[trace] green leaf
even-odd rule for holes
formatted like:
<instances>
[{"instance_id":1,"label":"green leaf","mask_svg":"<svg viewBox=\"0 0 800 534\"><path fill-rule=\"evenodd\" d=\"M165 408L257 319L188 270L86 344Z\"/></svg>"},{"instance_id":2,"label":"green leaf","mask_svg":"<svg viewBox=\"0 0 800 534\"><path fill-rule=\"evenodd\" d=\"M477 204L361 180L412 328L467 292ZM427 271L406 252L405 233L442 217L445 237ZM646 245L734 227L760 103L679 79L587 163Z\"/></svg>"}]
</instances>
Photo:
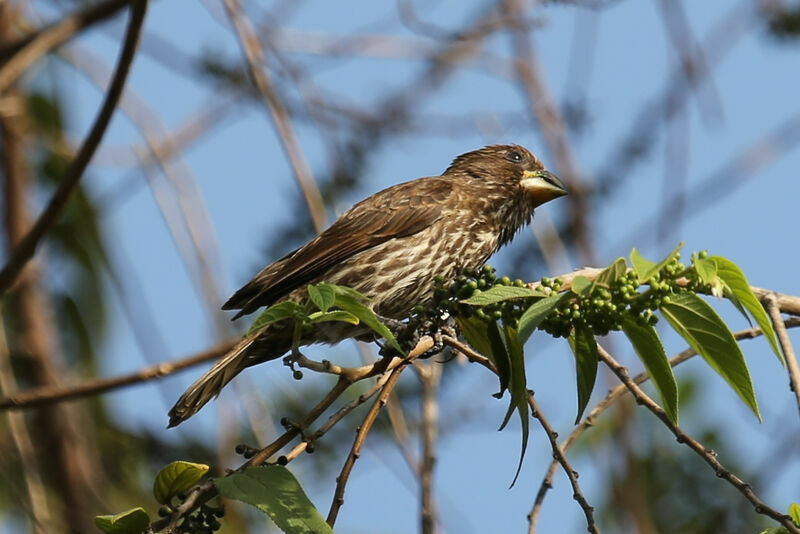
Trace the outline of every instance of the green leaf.
<instances>
[{"instance_id":1,"label":"green leaf","mask_svg":"<svg viewBox=\"0 0 800 534\"><path fill-rule=\"evenodd\" d=\"M569 342L576 359L578 406L578 411L575 424L579 422L590 398L595 383L598 364L598 352L595 337L589 328L576 326L569 338Z\"/></svg>"},{"instance_id":2,"label":"green leaf","mask_svg":"<svg viewBox=\"0 0 800 534\"><path fill-rule=\"evenodd\" d=\"M587 295L591 291L592 287L592 282L587 278L583 276L579 275L573 279L571 286L571 291L575 294L580 296Z\"/></svg>"},{"instance_id":3,"label":"green leaf","mask_svg":"<svg viewBox=\"0 0 800 534\"><path fill-rule=\"evenodd\" d=\"M496 285L487 290L460 301L465 304L480 306L490 305L495 303L518 298L540 297L544 295L540 290L536 290L526 287L506 286Z\"/></svg>"},{"instance_id":4,"label":"green leaf","mask_svg":"<svg viewBox=\"0 0 800 534\"><path fill-rule=\"evenodd\" d=\"M356 290L346 286L342 286L333 284L326 284L334 290L337 295L341 295L348 296L354 299L365 302L370 300L369 298Z\"/></svg>"},{"instance_id":5,"label":"green leaf","mask_svg":"<svg viewBox=\"0 0 800 534\"><path fill-rule=\"evenodd\" d=\"M656 264L640 256L634 247L630 256L631 263L637 275L639 283L642 284L647 282L673 259L679 255L680 251L684 247L684 242L680 242L662 261Z\"/></svg>"},{"instance_id":6,"label":"green leaf","mask_svg":"<svg viewBox=\"0 0 800 534\"><path fill-rule=\"evenodd\" d=\"M248 329L246 336L270 324L278 321L297 317L303 308L297 302L291 301L284 301L270 306L258 316Z\"/></svg>"},{"instance_id":7,"label":"green leaf","mask_svg":"<svg viewBox=\"0 0 800 534\"><path fill-rule=\"evenodd\" d=\"M761 531L759 534L789 534L789 532L786 528L781 526L782 527L771 527Z\"/></svg>"},{"instance_id":8,"label":"green leaf","mask_svg":"<svg viewBox=\"0 0 800 534\"><path fill-rule=\"evenodd\" d=\"M520 340L524 344L541 323L564 299L572 296L569 292L559 295L554 295L538 300L524 311L520 318L518 327Z\"/></svg>"},{"instance_id":9,"label":"green leaf","mask_svg":"<svg viewBox=\"0 0 800 534\"><path fill-rule=\"evenodd\" d=\"M324 322L336 321L349 323L353 325L357 325L361 322L358 317L349 312L340 310L335 310L333 311L321 312L316 312L309 315L309 322L313 324Z\"/></svg>"},{"instance_id":10,"label":"green leaf","mask_svg":"<svg viewBox=\"0 0 800 534\"><path fill-rule=\"evenodd\" d=\"M358 318L363 323L383 338L400 353L406 355L400 346L391 330L384 324L380 320L369 306L363 303L358 296L358 292L341 292L337 291L335 302L336 306ZM342 286L336 286L338 291Z\"/></svg>"},{"instance_id":11,"label":"green leaf","mask_svg":"<svg viewBox=\"0 0 800 534\"><path fill-rule=\"evenodd\" d=\"M800 528L800 504L795 503L790 504L788 512L794 523Z\"/></svg>"},{"instance_id":12,"label":"green leaf","mask_svg":"<svg viewBox=\"0 0 800 534\"><path fill-rule=\"evenodd\" d=\"M633 346L635 351L644 364L650 377L660 394L664 410L671 421L676 424L678 423L678 389L671 366L662 344L656 331L652 326L639 324L636 320L629 316L624 316L622 326L623 330Z\"/></svg>"},{"instance_id":13,"label":"green leaf","mask_svg":"<svg viewBox=\"0 0 800 534\"><path fill-rule=\"evenodd\" d=\"M784 358L780 349L772 323L762 305L751 289L748 281L739 267L733 262L726 258L719 256L713 256L708 259L711 259L716 263L717 275L726 285L733 297L732 302L738 302L747 309L766 337L773 351L781 363L785 365Z\"/></svg>"},{"instance_id":14,"label":"green leaf","mask_svg":"<svg viewBox=\"0 0 800 534\"><path fill-rule=\"evenodd\" d=\"M321 283L316 285L309 285L308 288L309 297L316 307L322 312L327 312L334 303L336 295L335 289L329 284Z\"/></svg>"},{"instance_id":15,"label":"green leaf","mask_svg":"<svg viewBox=\"0 0 800 534\"><path fill-rule=\"evenodd\" d=\"M646 282L645 275L652 272L656 272L657 270L653 271L657 264L642 257L639 253L636 248L633 248L630 254L630 261L634 271L635 272L640 283Z\"/></svg>"},{"instance_id":16,"label":"green leaf","mask_svg":"<svg viewBox=\"0 0 800 534\"><path fill-rule=\"evenodd\" d=\"M332 530L308 498L299 483L289 470L282 466L274 465L249 468L242 472L215 479L215 485L220 494L224 497L238 500L251 505L266 513L283 532L289 534L333 534Z\"/></svg>"},{"instance_id":17,"label":"green leaf","mask_svg":"<svg viewBox=\"0 0 800 534\"><path fill-rule=\"evenodd\" d=\"M153 494L155 498L159 503L164 504L168 503L172 497L191 488L210 470L208 465L195 463L184 461L175 461L163 468L158 474L155 479L153 487Z\"/></svg>"},{"instance_id":18,"label":"green leaf","mask_svg":"<svg viewBox=\"0 0 800 534\"><path fill-rule=\"evenodd\" d=\"M490 324L474 316L469 317L461 316L457 316L456 321L459 331L465 338L469 345L482 354L492 359L492 349L488 339L488 329Z\"/></svg>"},{"instance_id":19,"label":"green leaf","mask_svg":"<svg viewBox=\"0 0 800 534\"><path fill-rule=\"evenodd\" d=\"M107 534L140 534L146 530L150 523L150 517L142 507L138 507L115 515L100 515L94 517L94 523L101 531Z\"/></svg>"},{"instance_id":20,"label":"green leaf","mask_svg":"<svg viewBox=\"0 0 800 534\"><path fill-rule=\"evenodd\" d=\"M733 335L722 320L706 302L693 293L682 293L674 296L668 304L662 304L660 310L669 323L712 368L721 375L761 421L761 419L748 368L740 348Z\"/></svg>"},{"instance_id":21,"label":"green leaf","mask_svg":"<svg viewBox=\"0 0 800 534\"><path fill-rule=\"evenodd\" d=\"M602 271L600 273L595 279L592 286L592 290L599 286L605 287L610 289L613 282L624 276L627 271L627 265L624 258L620 257Z\"/></svg>"},{"instance_id":22,"label":"green leaf","mask_svg":"<svg viewBox=\"0 0 800 534\"><path fill-rule=\"evenodd\" d=\"M521 451L517 469L510 487L514 486L520 473L528 443L529 429L528 394L524 361L523 345L516 330L506 325L502 331L510 359L511 369L510 391L511 397L509 408L500 429L501 430L505 427L512 412L516 409L520 418L522 434L521 439Z\"/></svg>"},{"instance_id":23,"label":"green leaf","mask_svg":"<svg viewBox=\"0 0 800 534\"><path fill-rule=\"evenodd\" d=\"M713 259L709 258L702 259L698 257L699 258L694 259L694 266L696 271L703 283L708 284L713 284L717 276L717 264Z\"/></svg>"},{"instance_id":24,"label":"green leaf","mask_svg":"<svg viewBox=\"0 0 800 534\"><path fill-rule=\"evenodd\" d=\"M497 369L500 386L499 392L494 396L500 399L508 387L512 376L511 357L505 338L501 329L496 321L492 321L487 324L486 334L490 349L487 355L492 361ZM508 413L505 419L500 428L501 430L508 420Z\"/></svg>"},{"instance_id":25,"label":"green leaf","mask_svg":"<svg viewBox=\"0 0 800 534\"><path fill-rule=\"evenodd\" d=\"M470 317L458 316L456 320L459 332L464 336L469 345L492 362L497 370L500 390L494 396L500 399L507 388L510 378L510 360L499 333L499 328L496 322L486 322L474 316Z\"/></svg>"}]
</instances>

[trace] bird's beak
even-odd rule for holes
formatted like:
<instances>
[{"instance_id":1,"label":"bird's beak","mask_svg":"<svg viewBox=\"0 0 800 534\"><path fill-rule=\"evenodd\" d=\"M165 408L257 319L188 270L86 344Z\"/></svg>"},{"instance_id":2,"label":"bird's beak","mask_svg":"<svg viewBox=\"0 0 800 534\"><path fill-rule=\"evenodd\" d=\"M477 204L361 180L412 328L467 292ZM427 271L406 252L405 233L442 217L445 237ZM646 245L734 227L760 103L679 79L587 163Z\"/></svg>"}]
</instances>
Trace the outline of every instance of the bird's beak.
<instances>
[{"instance_id":1,"label":"bird's beak","mask_svg":"<svg viewBox=\"0 0 800 534\"><path fill-rule=\"evenodd\" d=\"M520 182L521 185L532 199L535 205L538 206L551 200L569 194L561 181L553 174L546 170L540 170L538 171L524 171L522 180Z\"/></svg>"}]
</instances>

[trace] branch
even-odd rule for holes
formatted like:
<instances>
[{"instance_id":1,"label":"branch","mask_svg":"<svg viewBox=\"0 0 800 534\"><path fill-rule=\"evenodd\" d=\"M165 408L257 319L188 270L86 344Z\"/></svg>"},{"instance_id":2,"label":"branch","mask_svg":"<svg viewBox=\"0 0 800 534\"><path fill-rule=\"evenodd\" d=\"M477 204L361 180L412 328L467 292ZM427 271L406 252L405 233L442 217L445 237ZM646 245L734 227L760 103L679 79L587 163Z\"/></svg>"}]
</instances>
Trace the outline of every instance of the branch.
<instances>
[{"instance_id":1,"label":"branch","mask_svg":"<svg viewBox=\"0 0 800 534\"><path fill-rule=\"evenodd\" d=\"M231 473L241 472L248 468L264 464L279 451L318 419L354 382L389 372L393 373L398 367L406 365L433 347L434 343L430 336L423 336L406 359L386 357L369 366L351 369L338 375L338 379L326 396L313 407L302 421L296 424L289 424L287 430L280 436ZM177 526L181 519L190 514L198 507L218 495L212 479L208 479L188 492L187 498L168 516L154 521L147 529L146 533L154 533L165 529L170 532ZM320 430L327 431L344 416L351 403L332 416ZM291 456L294 450L286 455ZM299 449L294 455L299 454Z\"/></svg>"},{"instance_id":2,"label":"branch","mask_svg":"<svg viewBox=\"0 0 800 534\"><path fill-rule=\"evenodd\" d=\"M45 233L55 224L73 192L76 188L85 170L104 135L121 94L134 57L147 6L147 0L136 0L132 4L130 17L123 46L114 75L103 103L92 127L74 159L66 170L56 191L45 209L27 234L15 247L0 274L0 295L6 292L16 279L27 262L33 257L35 250Z\"/></svg>"},{"instance_id":3,"label":"branch","mask_svg":"<svg viewBox=\"0 0 800 534\"><path fill-rule=\"evenodd\" d=\"M133 0L109 0L89 7L66 16L59 21L44 28L37 30L6 45L0 51L0 63L4 63L0 71L0 93L4 93L24 71L39 58L51 50L74 36L82 30L96 23L111 17L124 7L130 4Z\"/></svg>"},{"instance_id":4,"label":"branch","mask_svg":"<svg viewBox=\"0 0 800 534\"><path fill-rule=\"evenodd\" d=\"M344 502L344 493L346 484L355 462L360 456L361 449L368 433L375 421L381 409L385 405L388 398L393 390L402 371L412 362L434 346L434 340L429 336L424 336L417 344L413 350L393 369L380 394L373 404L359 427L350 452L337 479L337 485L326 522L333 527L339 511Z\"/></svg>"},{"instance_id":5,"label":"branch","mask_svg":"<svg viewBox=\"0 0 800 534\"><path fill-rule=\"evenodd\" d=\"M605 398L600 401L560 445L561 449L565 452L572 447L581 435L596 423L599 416L629 391L623 383L609 391ZM557 461L553 459L541 483L531 511L528 516L529 524L528 534L535 534L537 521L547 492L552 488L553 478L558 465ZM670 366L673 368L698 354L691 348L683 351L669 360ZM736 340L751 339L761 336L763 332L758 328L753 328L733 333ZM638 385L643 383L650 379L648 372L641 372L633 378L633 382ZM784 324L788 328L800 327L800 318L791 318L786 320Z\"/></svg>"},{"instance_id":6,"label":"branch","mask_svg":"<svg viewBox=\"0 0 800 534\"><path fill-rule=\"evenodd\" d=\"M419 470L420 486L420 514L421 526L420 533L425 534L431 534L435 533L436 515L433 487L433 472L436 459L436 450L438 415L437 393L442 371L441 365L434 361L424 366L418 363L416 367L419 373L419 378L422 385L422 395L421 399L422 417L421 435L422 439L422 459Z\"/></svg>"},{"instance_id":7,"label":"branch","mask_svg":"<svg viewBox=\"0 0 800 534\"><path fill-rule=\"evenodd\" d=\"M337 479L337 483L332 503L326 520L329 525L333 527L339 511L344 502L344 493L346 484L356 460L360 457L361 451L367 435L371 429L381 409L385 404L389 395L394 388L402 372L409 362L405 361L392 371L380 394L373 404L359 427L350 452Z\"/></svg>"},{"instance_id":8,"label":"branch","mask_svg":"<svg viewBox=\"0 0 800 534\"><path fill-rule=\"evenodd\" d=\"M16 393L0 398L0 410L7 410L27 409L93 395L135 384L161 378L190 367L219 357L228 352L239 341L232 341L174 362L166 362L144 368L135 372L117 377L94 380L70 387L43 387Z\"/></svg>"},{"instance_id":9,"label":"branch","mask_svg":"<svg viewBox=\"0 0 800 534\"><path fill-rule=\"evenodd\" d=\"M626 368L617 362L599 343L597 347L599 357L619 379L635 398L637 403L644 406L663 422L666 427L676 436L678 442L686 445L701 457L714 471L717 477L725 479L749 500L753 504L755 512L770 517L782 525L792 534L800 534L800 528L795 526L790 516L782 514L769 506L758 497L752 489L750 485L728 470L717 458L715 452L707 448L672 422L661 407L641 390L629 376Z\"/></svg>"},{"instance_id":10,"label":"branch","mask_svg":"<svg viewBox=\"0 0 800 534\"><path fill-rule=\"evenodd\" d=\"M800 368L790 339L786 327L782 318L777 299L774 294L768 294L763 300L766 309L771 319L776 331L786 362L787 369L789 376L790 388L794 393L799 408L800 410Z\"/></svg>"},{"instance_id":11,"label":"branch","mask_svg":"<svg viewBox=\"0 0 800 534\"><path fill-rule=\"evenodd\" d=\"M253 27L242 14L241 0L225 0L224 5L233 24L246 57L250 73L259 92L266 103L285 152L288 158L305 199L316 231L320 233L325 229L327 218L322 196L312 175L308 164L300 148L296 133L293 129L288 111L273 89L268 73L263 66L263 50Z\"/></svg>"},{"instance_id":12,"label":"branch","mask_svg":"<svg viewBox=\"0 0 800 534\"><path fill-rule=\"evenodd\" d=\"M593 515L594 508L588 503L579 486L577 471L574 470L566 458L562 449L557 442L558 435L541 412L535 400L533 392L529 392L528 399L528 403L532 411L531 415L539 421L547 436L551 446L555 460L561 465L571 484L573 491L573 498L581 507L586 517L587 526L587 530L592 533L599 534Z\"/></svg>"}]
</instances>

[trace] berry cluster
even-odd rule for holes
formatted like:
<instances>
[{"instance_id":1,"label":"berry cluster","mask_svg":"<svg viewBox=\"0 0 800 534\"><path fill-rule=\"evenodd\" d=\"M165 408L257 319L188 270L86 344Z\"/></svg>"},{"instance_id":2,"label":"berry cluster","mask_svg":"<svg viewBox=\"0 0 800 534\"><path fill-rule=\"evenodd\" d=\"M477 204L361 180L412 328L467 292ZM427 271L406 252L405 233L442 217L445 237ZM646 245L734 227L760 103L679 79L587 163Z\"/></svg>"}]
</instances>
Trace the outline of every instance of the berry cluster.
<instances>
[{"instance_id":1,"label":"berry cluster","mask_svg":"<svg viewBox=\"0 0 800 534\"><path fill-rule=\"evenodd\" d=\"M415 310L418 315L435 317L446 313L453 317L463 316L468 317L474 315L485 321L502 319L504 323L516 327L519 319L529 302L521 299L509 300L490 305L477 307L460 302L496 286L509 286L524 287L525 283L521 279L512 280L506 276L498 278L495 269L488 264L478 271L465 270L448 284L442 277L435 277L434 302L428 306L420 306Z\"/></svg>"},{"instance_id":2,"label":"berry cluster","mask_svg":"<svg viewBox=\"0 0 800 534\"><path fill-rule=\"evenodd\" d=\"M221 528L220 518L224 516L224 507L220 504L218 508L205 503L198 507L191 515L186 516L176 530L177 533L194 534L212 534ZM159 515L163 517L170 515L173 511L172 506L162 506L158 511ZM178 494L178 499L182 500L186 498L186 494Z\"/></svg>"},{"instance_id":3,"label":"berry cluster","mask_svg":"<svg viewBox=\"0 0 800 534\"><path fill-rule=\"evenodd\" d=\"M592 284L581 291L576 291L574 286L570 297L565 297L556 309L538 327L555 337L568 337L575 327L589 328L595 335L602 336L612 331L620 330L625 317L633 317L641 324L654 325L659 318L652 313L664 304L668 304L675 294L687 291L706 292L710 288L700 280L693 268L688 268L679 261L680 255L676 254L644 283L640 284L636 273L629 270L606 283L601 281ZM436 278L435 295L432 306L420 307L415 311L421 316L434 316L446 312L453 316L475 316L485 321L501 320L505 324L516 328L522 314L532 303L531 298L518 298L480 307L464 304L464 300L498 285L521 287L525 285L521 280L512 281L507 277L498 278L494 269L488 265L477 272L464 272L448 284L440 278ZM564 282L561 278L551 279L542 277L541 284L546 294L555 294L562 290ZM696 256L704 259L708 253L702 252Z\"/></svg>"}]
</instances>

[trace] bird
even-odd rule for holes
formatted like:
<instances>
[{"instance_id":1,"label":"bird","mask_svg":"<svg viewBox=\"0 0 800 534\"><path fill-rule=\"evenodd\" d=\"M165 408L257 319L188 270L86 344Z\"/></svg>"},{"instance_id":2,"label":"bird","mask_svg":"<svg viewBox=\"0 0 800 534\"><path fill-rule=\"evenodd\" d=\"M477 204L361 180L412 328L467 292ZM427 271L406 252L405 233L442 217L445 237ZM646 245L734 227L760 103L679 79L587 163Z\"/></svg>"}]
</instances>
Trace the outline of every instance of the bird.
<instances>
[{"instance_id":1,"label":"bird","mask_svg":"<svg viewBox=\"0 0 800 534\"><path fill-rule=\"evenodd\" d=\"M408 319L416 307L430 302L434 298L435 279L453 279L466 270L478 271L500 247L509 242L519 230L531 222L535 207L567 194L564 184L527 149L518 145L490 145L456 157L441 175L421 178L391 186L357 203L315 238L264 268L224 303L223 310L238 310L234 319L286 300L306 301L308 285L323 282L351 287L367 297L369 305L378 316L396 320ZM241 371L251 366L279 358L292 348L294 328L290 320L283 320L255 330L247 335L183 393L169 413L169 427L174 427L195 414ZM362 325L338 322L318 324L323 326L303 335L299 344L335 343L348 338L368 338L371 333Z\"/></svg>"}]
</instances>

